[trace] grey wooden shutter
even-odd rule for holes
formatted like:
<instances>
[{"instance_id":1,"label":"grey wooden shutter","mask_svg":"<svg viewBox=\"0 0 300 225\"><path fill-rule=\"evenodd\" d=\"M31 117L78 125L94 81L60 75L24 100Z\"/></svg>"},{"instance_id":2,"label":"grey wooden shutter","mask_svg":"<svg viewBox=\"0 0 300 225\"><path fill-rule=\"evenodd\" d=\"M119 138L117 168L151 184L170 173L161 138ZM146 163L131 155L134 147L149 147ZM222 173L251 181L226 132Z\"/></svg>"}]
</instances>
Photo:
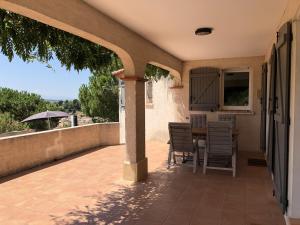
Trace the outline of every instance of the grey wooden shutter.
<instances>
[{"instance_id":1,"label":"grey wooden shutter","mask_svg":"<svg viewBox=\"0 0 300 225\"><path fill-rule=\"evenodd\" d=\"M274 132L275 136L274 141L274 171L273 175L274 179L274 187L275 195L283 211L285 213L288 205L287 196L288 170L289 126L289 110L290 106L289 102L290 94L290 76L291 70L290 66L291 62L291 42L292 38L291 27L291 23L285 23L280 29L278 35L278 40L276 45L277 55L277 69L275 89L275 102L274 125Z\"/></svg>"},{"instance_id":2,"label":"grey wooden shutter","mask_svg":"<svg viewBox=\"0 0 300 225\"><path fill-rule=\"evenodd\" d=\"M208 111L216 111L219 107L219 88L220 72L219 68L205 67L194 69L190 71L190 110L197 111L195 110Z\"/></svg>"},{"instance_id":3,"label":"grey wooden shutter","mask_svg":"<svg viewBox=\"0 0 300 225\"><path fill-rule=\"evenodd\" d=\"M277 62L276 55L276 49L275 45L273 45L272 52L270 60L270 82L269 95L268 112L269 116L268 133L268 148L267 155L268 167L270 172L273 173L274 168L273 167L274 156L273 152L274 146L274 122L275 102L275 86Z\"/></svg>"},{"instance_id":4,"label":"grey wooden shutter","mask_svg":"<svg viewBox=\"0 0 300 225\"><path fill-rule=\"evenodd\" d=\"M268 71L267 63L264 63L262 66L261 86L261 109L261 119L260 138L260 147L263 152L267 151L266 150L266 119L267 101L267 69Z\"/></svg>"}]
</instances>

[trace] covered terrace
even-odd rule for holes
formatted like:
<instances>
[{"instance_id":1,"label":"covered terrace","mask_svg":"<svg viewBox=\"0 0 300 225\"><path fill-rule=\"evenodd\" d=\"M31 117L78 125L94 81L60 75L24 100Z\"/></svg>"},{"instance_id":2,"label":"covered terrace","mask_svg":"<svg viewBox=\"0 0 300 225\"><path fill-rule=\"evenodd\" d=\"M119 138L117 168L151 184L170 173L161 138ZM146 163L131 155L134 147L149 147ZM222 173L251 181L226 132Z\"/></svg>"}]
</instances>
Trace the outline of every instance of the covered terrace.
<instances>
[{"instance_id":1,"label":"covered terrace","mask_svg":"<svg viewBox=\"0 0 300 225\"><path fill-rule=\"evenodd\" d=\"M296 103L299 99L299 53L300 39L299 0L261 0L245 1L241 0L219 1L197 0L187 1L144 1L134 0L121 2L100 0L0 0L1 8L23 15L74 34L101 45L117 53L124 65L125 99L125 123L120 122L120 127L125 127L125 147L116 141L118 124L113 124L109 135L105 131L104 125L59 131L19 137L9 161L0 165L1 176L19 172L14 176L3 177L0 186L0 224L75 224L140 224L235 225L277 225L285 223L282 212L274 197L271 176L265 167L252 167L247 165L247 158L253 156L263 158L264 154L251 145L259 146L260 104L260 86L261 62L269 62L272 44L276 42L276 32L290 20L293 31L291 70L291 118L287 118L291 126L289 144L291 146L285 160L290 159L284 170L290 175L284 181L288 189L285 194L289 201L287 210L283 212L287 218L300 218L300 198L299 189L300 179L298 141L296 134L300 125L300 110ZM254 72L250 98L251 108L242 119L241 150L238 155L238 171L236 179L223 172L209 172L205 176L199 171L194 175L189 167L173 167L169 170L166 169L167 143L146 142L145 137L147 133L145 121L145 93L144 74L147 63L159 66L169 71L175 78L182 90L179 94L180 98L173 98L176 105L170 114L161 114L168 120L182 121L191 113L189 109L189 74L191 70L201 66L208 67L252 67ZM91 150L80 155L30 170L23 170L77 153L90 148L114 144L114 146ZM214 32L206 39L195 35L195 29L204 26L211 26ZM7 139L5 151L1 152L5 145L0 145L0 157L7 159L13 139ZM52 137L40 145L30 145L30 138L34 139L48 134ZM90 138L88 142L83 143L80 138L71 141L70 135L83 135ZM39 154L39 160L33 161L29 153L32 146ZM288 41L284 33L280 32L284 45ZM15 167L14 157L18 158L20 167ZM159 125L166 128L169 121L165 121ZM26 142L27 148L19 148L21 153L16 150Z\"/></svg>"}]
</instances>

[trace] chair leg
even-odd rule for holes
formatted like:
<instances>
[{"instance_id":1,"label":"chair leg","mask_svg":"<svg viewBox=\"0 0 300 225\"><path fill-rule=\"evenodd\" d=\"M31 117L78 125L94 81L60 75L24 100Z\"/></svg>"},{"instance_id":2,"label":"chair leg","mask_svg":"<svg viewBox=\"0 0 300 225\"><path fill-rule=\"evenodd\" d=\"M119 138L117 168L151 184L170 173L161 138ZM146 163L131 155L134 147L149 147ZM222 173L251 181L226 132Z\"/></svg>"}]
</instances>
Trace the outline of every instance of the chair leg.
<instances>
[{"instance_id":1,"label":"chair leg","mask_svg":"<svg viewBox=\"0 0 300 225\"><path fill-rule=\"evenodd\" d=\"M198 159L198 149L194 152L193 159L193 173L196 173L197 169Z\"/></svg>"},{"instance_id":2,"label":"chair leg","mask_svg":"<svg viewBox=\"0 0 300 225\"><path fill-rule=\"evenodd\" d=\"M169 169L170 167L172 155L172 153L171 144L169 147L168 160L168 164L167 168Z\"/></svg>"},{"instance_id":3,"label":"chair leg","mask_svg":"<svg viewBox=\"0 0 300 225\"><path fill-rule=\"evenodd\" d=\"M173 163L176 164L176 156L174 151L172 151L173 159Z\"/></svg>"},{"instance_id":4,"label":"chair leg","mask_svg":"<svg viewBox=\"0 0 300 225\"><path fill-rule=\"evenodd\" d=\"M235 139L234 143L235 147L236 158L237 156L238 158L238 139Z\"/></svg>"},{"instance_id":5,"label":"chair leg","mask_svg":"<svg viewBox=\"0 0 300 225\"><path fill-rule=\"evenodd\" d=\"M203 174L206 174L206 170L208 157L208 154L205 148L204 154L203 167Z\"/></svg>"},{"instance_id":6,"label":"chair leg","mask_svg":"<svg viewBox=\"0 0 300 225\"><path fill-rule=\"evenodd\" d=\"M236 152L234 152L232 156L232 163L233 177L236 177Z\"/></svg>"},{"instance_id":7,"label":"chair leg","mask_svg":"<svg viewBox=\"0 0 300 225\"><path fill-rule=\"evenodd\" d=\"M198 151L197 158L198 164L200 167L200 148Z\"/></svg>"},{"instance_id":8,"label":"chair leg","mask_svg":"<svg viewBox=\"0 0 300 225\"><path fill-rule=\"evenodd\" d=\"M185 154L186 153L182 152L182 163L185 163Z\"/></svg>"}]
</instances>

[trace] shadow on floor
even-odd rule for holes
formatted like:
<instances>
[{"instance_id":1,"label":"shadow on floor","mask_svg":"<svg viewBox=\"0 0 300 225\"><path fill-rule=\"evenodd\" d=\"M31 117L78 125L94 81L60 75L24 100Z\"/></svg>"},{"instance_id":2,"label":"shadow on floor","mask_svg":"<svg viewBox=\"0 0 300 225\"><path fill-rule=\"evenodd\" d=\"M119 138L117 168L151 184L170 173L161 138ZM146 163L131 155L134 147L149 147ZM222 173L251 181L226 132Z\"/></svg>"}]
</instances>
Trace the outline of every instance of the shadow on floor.
<instances>
[{"instance_id":1,"label":"shadow on floor","mask_svg":"<svg viewBox=\"0 0 300 225\"><path fill-rule=\"evenodd\" d=\"M191 167L177 165L169 170L165 168L166 163L150 174L148 180L142 183L127 185L123 183L115 185L113 189L108 193L103 195L99 194L92 196L86 196L94 200L94 202L83 207L77 206L64 215L50 215L55 225L110 225L115 224L138 225L206 225L210 224L235 225L255 224L274 225L284 225L284 219L275 200L271 194L271 181L266 169L261 167L251 167L247 166L248 156L240 158L238 165L239 170L237 178L232 178L231 174L223 171L209 171L207 175L203 175L199 169L197 174L193 174Z\"/></svg>"},{"instance_id":2,"label":"shadow on floor","mask_svg":"<svg viewBox=\"0 0 300 225\"><path fill-rule=\"evenodd\" d=\"M176 171L172 170L166 170L162 171L161 170L150 173L147 181L140 183L124 185L119 184L115 188L116 190L110 192L109 194L104 195L87 196L96 200L96 204L92 204L91 206L86 206L80 209L79 208L75 208L65 215L59 216L51 215L52 219L56 225L85 225L108 224L133 224L135 223L151 217L157 217L157 215L150 215L155 211L163 216L167 217L167 212L177 199L176 198L181 192L175 188L175 190L168 192L174 177L171 175ZM157 218L153 220L162 220L165 218ZM161 212L156 211L164 207ZM186 169L191 170L191 167ZM192 174L191 171L188 172Z\"/></svg>"}]
</instances>

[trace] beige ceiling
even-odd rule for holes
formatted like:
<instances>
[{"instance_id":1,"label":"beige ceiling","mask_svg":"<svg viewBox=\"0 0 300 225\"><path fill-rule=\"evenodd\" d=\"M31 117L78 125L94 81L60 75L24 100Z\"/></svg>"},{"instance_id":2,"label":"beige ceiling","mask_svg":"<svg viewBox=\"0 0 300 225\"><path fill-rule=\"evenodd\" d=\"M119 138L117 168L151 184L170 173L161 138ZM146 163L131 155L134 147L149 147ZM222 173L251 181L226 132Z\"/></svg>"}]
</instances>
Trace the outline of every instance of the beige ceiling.
<instances>
[{"instance_id":1,"label":"beige ceiling","mask_svg":"<svg viewBox=\"0 0 300 225\"><path fill-rule=\"evenodd\" d=\"M183 60L190 60L220 58L240 57L264 55L270 43L276 32L277 26L287 4L287 0L118 0L84 0L89 4L157 45L172 54ZM206 36L194 36L195 29L202 26L210 26L214 28L213 34Z\"/></svg>"}]
</instances>

